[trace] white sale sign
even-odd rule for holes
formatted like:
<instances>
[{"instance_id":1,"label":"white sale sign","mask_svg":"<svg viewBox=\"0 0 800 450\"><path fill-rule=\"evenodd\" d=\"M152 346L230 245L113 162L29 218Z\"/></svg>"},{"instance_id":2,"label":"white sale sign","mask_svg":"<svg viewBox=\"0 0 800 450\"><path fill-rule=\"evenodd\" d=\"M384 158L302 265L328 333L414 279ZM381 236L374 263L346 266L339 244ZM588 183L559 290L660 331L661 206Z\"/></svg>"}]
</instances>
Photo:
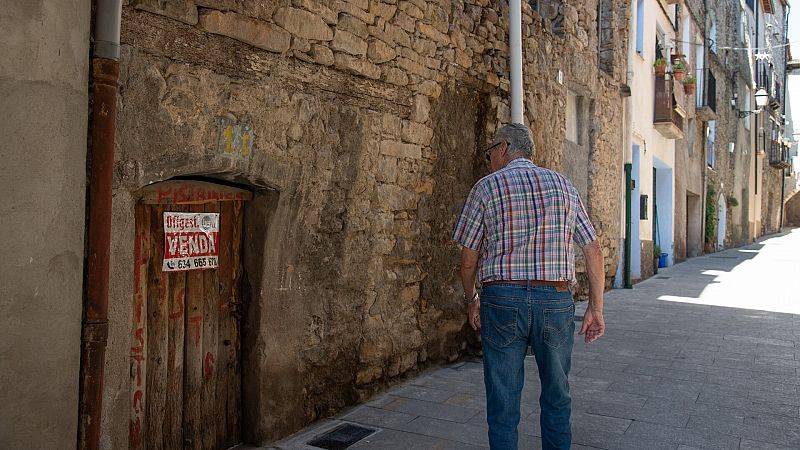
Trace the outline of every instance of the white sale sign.
<instances>
[{"instance_id":1,"label":"white sale sign","mask_svg":"<svg viewBox=\"0 0 800 450\"><path fill-rule=\"evenodd\" d=\"M162 271L181 271L214 268L218 267L219 213L194 213L164 212L164 232L165 238Z\"/></svg>"}]
</instances>

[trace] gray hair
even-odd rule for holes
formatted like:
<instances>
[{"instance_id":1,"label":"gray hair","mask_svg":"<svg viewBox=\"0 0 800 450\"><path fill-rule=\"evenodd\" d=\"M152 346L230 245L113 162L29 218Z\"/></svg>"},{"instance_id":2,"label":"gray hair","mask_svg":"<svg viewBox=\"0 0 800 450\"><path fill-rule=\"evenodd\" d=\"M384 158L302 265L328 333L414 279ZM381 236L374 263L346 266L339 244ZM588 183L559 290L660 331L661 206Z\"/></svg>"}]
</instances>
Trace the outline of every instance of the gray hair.
<instances>
[{"instance_id":1,"label":"gray hair","mask_svg":"<svg viewBox=\"0 0 800 450\"><path fill-rule=\"evenodd\" d=\"M505 140L509 146L509 154L513 154L518 152L522 153L529 158L532 158L535 147L530 129L525 125L517 123L511 123L502 126L496 133L496 141Z\"/></svg>"}]
</instances>

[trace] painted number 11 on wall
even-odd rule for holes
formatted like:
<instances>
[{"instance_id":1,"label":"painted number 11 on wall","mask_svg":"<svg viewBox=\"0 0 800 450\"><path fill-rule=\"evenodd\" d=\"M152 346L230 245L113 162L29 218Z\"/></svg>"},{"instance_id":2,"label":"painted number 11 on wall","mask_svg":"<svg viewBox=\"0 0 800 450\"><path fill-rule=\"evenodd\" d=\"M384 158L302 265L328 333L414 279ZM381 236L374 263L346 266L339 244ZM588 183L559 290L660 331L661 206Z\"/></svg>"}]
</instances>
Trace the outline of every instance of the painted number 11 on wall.
<instances>
[{"instance_id":1,"label":"painted number 11 on wall","mask_svg":"<svg viewBox=\"0 0 800 450\"><path fill-rule=\"evenodd\" d=\"M214 268L218 267L219 213L192 213L164 212L164 229L165 241L162 271L182 271Z\"/></svg>"}]
</instances>

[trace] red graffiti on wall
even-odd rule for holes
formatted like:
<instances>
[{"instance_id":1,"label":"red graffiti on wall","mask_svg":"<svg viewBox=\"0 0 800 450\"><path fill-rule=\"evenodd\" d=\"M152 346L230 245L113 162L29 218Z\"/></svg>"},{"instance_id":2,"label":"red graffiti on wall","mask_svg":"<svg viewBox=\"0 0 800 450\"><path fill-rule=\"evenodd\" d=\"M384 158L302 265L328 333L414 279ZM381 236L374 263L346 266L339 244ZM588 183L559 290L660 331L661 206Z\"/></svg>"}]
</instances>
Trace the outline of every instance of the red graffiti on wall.
<instances>
[{"instance_id":1,"label":"red graffiti on wall","mask_svg":"<svg viewBox=\"0 0 800 450\"><path fill-rule=\"evenodd\" d=\"M189 317L189 321L192 326L191 327L193 331L193 340L195 346L199 346L200 340L200 335L202 323L201 323L203 318L200 314L195 316Z\"/></svg>"},{"instance_id":2,"label":"red graffiti on wall","mask_svg":"<svg viewBox=\"0 0 800 450\"><path fill-rule=\"evenodd\" d=\"M135 420L133 419L130 420L129 431L129 435L130 449L135 450L141 448L141 418L136 416Z\"/></svg>"},{"instance_id":3,"label":"red graffiti on wall","mask_svg":"<svg viewBox=\"0 0 800 450\"><path fill-rule=\"evenodd\" d=\"M157 196L157 203L179 203L208 201L233 200L245 200L245 193L241 192L233 192L193 186L181 186L173 188L174 187L159 188Z\"/></svg>"},{"instance_id":4,"label":"red graffiti on wall","mask_svg":"<svg viewBox=\"0 0 800 450\"><path fill-rule=\"evenodd\" d=\"M213 375L214 371L214 358L213 353L207 352L204 359L204 375L206 380L210 380Z\"/></svg>"},{"instance_id":5,"label":"red graffiti on wall","mask_svg":"<svg viewBox=\"0 0 800 450\"><path fill-rule=\"evenodd\" d=\"M185 290L181 289L178 293L176 298L178 305L178 309L170 314L169 318L173 320L183 317L184 309L184 298Z\"/></svg>"}]
</instances>

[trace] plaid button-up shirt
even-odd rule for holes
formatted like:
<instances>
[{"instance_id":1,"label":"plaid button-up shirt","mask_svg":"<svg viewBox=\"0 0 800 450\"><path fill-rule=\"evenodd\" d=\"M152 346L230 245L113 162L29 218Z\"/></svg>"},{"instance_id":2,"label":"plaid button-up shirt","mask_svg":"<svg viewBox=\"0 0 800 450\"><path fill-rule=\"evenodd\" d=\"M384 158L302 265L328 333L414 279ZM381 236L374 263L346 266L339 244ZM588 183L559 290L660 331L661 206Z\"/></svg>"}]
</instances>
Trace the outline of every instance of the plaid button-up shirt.
<instances>
[{"instance_id":1,"label":"plaid button-up shirt","mask_svg":"<svg viewBox=\"0 0 800 450\"><path fill-rule=\"evenodd\" d=\"M577 191L570 181L556 172L537 166L529 160L521 158L512 161L503 168L479 180L473 187L466 201L453 233L453 240L481 254L479 278L482 282L498 280L528 280L575 281L573 239L581 248L596 239L596 234Z\"/></svg>"}]
</instances>

